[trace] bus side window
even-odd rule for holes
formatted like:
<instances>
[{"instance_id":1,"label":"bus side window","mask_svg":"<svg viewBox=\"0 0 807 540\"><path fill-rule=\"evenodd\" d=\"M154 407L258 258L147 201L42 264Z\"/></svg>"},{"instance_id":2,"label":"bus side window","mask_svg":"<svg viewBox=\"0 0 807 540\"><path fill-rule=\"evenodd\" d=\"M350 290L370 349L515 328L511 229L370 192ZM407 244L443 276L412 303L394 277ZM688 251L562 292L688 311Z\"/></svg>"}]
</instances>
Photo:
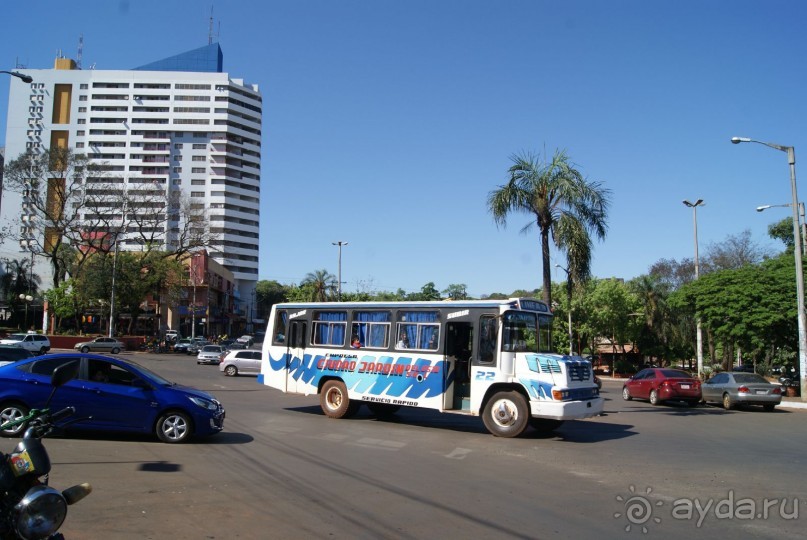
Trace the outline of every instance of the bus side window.
<instances>
[{"instance_id":1,"label":"bus side window","mask_svg":"<svg viewBox=\"0 0 807 540\"><path fill-rule=\"evenodd\" d=\"M278 344L284 344L286 340L286 331L287 319L288 315L286 311L282 310L277 312L275 316L275 327L273 333L273 343Z\"/></svg>"}]
</instances>

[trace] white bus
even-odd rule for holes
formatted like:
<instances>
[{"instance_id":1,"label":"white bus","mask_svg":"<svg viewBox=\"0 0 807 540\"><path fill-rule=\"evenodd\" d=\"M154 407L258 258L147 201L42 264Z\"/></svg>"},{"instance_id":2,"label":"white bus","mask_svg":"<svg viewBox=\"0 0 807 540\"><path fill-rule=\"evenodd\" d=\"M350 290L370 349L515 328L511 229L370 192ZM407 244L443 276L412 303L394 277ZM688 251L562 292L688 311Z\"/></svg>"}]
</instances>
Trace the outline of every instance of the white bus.
<instances>
[{"instance_id":1,"label":"white bus","mask_svg":"<svg viewBox=\"0 0 807 540\"><path fill-rule=\"evenodd\" d=\"M550 353L552 314L545 303L529 297L504 300L473 300L463 301L284 303L273 306L268 323L259 382L288 393L319 395L322 409L329 418L352 417L363 403L378 416L394 414L401 406L429 408L448 413L482 416L486 428L497 437L517 437L530 425L543 432L557 428L564 420L588 418L601 414L604 406L589 362L580 357Z\"/></svg>"}]
</instances>

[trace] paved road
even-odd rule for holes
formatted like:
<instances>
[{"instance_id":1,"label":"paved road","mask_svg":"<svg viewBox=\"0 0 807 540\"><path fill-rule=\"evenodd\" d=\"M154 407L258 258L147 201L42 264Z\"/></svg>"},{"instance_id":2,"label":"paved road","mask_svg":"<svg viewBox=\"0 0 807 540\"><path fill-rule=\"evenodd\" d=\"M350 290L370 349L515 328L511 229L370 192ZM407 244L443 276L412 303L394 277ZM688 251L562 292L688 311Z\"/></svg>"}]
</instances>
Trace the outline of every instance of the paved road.
<instances>
[{"instance_id":1,"label":"paved road","mask_svg":"<svg viewBox=\"0 0 807 540\"><path fill-rule=\"evenodd\" d=\"M194 358L181 355L129 355L141 363L172 379L213 391L228 409L224 433L186 445L166 445L144 437L94 438L74 436L46 441L54 464L51 483L57 487L90 480L94 494L71 509L64 531L68 539L391 538L682 538L777 538L802 536L805 517L791 518L794 507L805 514L807 493L803 480L807 411L727 411L714 407L652 407L647 403L622 401L618 381L605 380L606 415L592 420L566 423L555 435L540 436L531 432L520 439L499 439L486 434L480 419L405 409L393 421L379 421L363 412L351 420L331 420L321 415L316 396L290 396L258 385L253 377L226 378L213 366L196 366Z\"/></svg>"}]
</instances>

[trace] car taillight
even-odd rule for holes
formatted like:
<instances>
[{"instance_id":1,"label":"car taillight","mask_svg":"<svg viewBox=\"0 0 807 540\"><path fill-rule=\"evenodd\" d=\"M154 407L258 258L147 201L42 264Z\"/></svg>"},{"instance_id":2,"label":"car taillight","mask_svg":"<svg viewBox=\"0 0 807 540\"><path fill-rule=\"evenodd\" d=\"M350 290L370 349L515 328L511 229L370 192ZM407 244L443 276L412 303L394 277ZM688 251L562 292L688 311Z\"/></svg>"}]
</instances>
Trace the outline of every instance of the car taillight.
<instances>
[{"instance_id":1,"label":"car taillight","mask_svg":"<svg viewBox=\"0 0 807 540\"><path fill-rule=\"evenodd\" d=\"M750 391L750 389L746 386L741 386L738 388L738 392L743 393L749 393Z\"/></svg>"},{"instance_id":2,"label":"car taillight","mask_svg":"<svg viewBox=\"0 0 807 540\"><path fill-rule=\"evenodd\" d=\"M777 386L778 387L773 388L772 393L775 394L780 394L782 393L781 388Z\"/></svg>"}]
</instances>

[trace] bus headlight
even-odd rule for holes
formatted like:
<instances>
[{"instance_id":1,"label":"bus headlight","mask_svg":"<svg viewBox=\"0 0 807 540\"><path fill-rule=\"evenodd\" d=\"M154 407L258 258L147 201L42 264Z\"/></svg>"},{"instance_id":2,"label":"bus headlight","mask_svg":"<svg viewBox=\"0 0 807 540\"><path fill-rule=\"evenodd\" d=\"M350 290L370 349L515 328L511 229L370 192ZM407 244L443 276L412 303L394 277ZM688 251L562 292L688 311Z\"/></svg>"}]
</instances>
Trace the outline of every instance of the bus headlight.
<instances>
[{"instance_id":1,"label":"bus headlight","mask_svg":"<svg viewBox=\"0 0 807 540\"><path fill-rule=\"evenodd\" d=\"M570 394L568 390L563 390L553 389L552 392L552 396L554 400L558 400L561 401L569 399Z\"/></svg>"},{"instance_id":2,"label":"bus headlight","mask_svg":"<svg viewBox=\"0 0 807 540\"><path fill-rule=\"evenodd\" d=\"M47 538L58 530L64 521L67 513L67 503L62 494L54 489L44 485L39 485L31 488L22 499L14 508L15 524L17 533L26 540L34 540Z\"/></svg>"}]
</instances>

